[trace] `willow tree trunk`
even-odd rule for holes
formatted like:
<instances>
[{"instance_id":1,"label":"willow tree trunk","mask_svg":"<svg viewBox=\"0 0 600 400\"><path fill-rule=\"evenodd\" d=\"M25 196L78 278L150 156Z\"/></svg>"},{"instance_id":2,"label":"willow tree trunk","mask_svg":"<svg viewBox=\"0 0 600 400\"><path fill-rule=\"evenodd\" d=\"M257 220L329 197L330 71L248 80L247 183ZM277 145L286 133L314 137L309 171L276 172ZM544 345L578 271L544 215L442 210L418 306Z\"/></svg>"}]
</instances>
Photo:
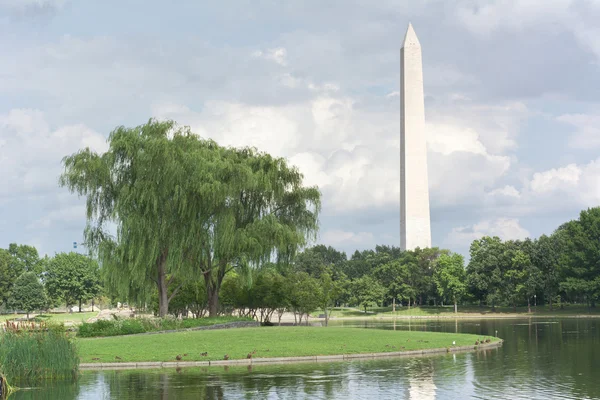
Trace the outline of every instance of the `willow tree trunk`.
<instances>
[{"instance_id":1,"label":"willow tree trunk","mask_svg":"<svg viewBox=\"0 0 600 400\"><path fill-rule=\"evenodd\" d=\"M162 253L157 262L157 280L159 303L159 317L163 318L167 316L168 312L168 305L169 301L166 277L166 261L167 257L166 253Z\"/></svg>"},{"instance_id":2,"label":"willow tree trunk","mask_svg":"<svg viewBox=\"0 0 600 400\"><path fill-rule=\"evenodd\" d=\"M454 311L456 315L457 312L457 302L455 297L454 299Z\"/></svg>"},{"instance_id":3,"label":"willow tree trunk","mask_svg":"<svg viewBox=\"0 0 600 400\"><path fill-rule=\"evenodd\" d=\"M531 313L530 300L529 296L528 299L528 313Z\"/></svg>"},{"instance_id":4,"label":"willow tree trunk","mask_svg":"<svg viewBox=\"0 0 600 400\"><path fill-rule=\"evenodd\" d=\"M211 286L207 288L209 315L211 317L216 317L218 314L218 299L219 293L218 289L211 285Z\"/></svg>"}]
</instances>

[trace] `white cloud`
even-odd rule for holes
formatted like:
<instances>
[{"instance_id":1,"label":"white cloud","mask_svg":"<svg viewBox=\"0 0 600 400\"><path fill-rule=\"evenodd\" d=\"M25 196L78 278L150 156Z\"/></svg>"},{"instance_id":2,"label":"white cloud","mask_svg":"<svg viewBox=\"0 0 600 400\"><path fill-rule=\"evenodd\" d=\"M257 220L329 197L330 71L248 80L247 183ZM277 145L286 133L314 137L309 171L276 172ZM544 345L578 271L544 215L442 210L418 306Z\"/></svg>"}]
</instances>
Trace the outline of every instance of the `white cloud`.
<instances>
[{"instance_id":1,"label":"white cloud","mask_svg":"<svg viewBox=\"0 0 600 400\"><path fill-rule=\"evenodd\" d=\"M570 138L569 143L571 147L581 149L587 149L600 147L600 115L578 114L567 114L557 117L557 121L567 123L578 129Z\"/></svg>"},{"instance_id":2,"label":"white cloud","mask_svg":"<svg viewBox=\"0 0 600 400\"><path fill-rule=\"evenodd\" d=\"M510 185L506 185L505 187L499 188L493 190L488 193L491 196L501 196L515 198L520 198L520 193L514 186Z\"/></svg>"},{"instance_id":3,"label":"white cloud","mask_svg":"<svg viewBox=\"0 0 600 400\"><path fill-rule=\"evenodd\" d=\"M534 173L530 185L531 189L535 192L542 193L562 189L573 189L578 185L582 172L581 168L574 164L569 164L567 166L542 172Z\"/></svg>"},{"instance_id":4,"label":"white cloud","mask_svg":"<svg viewBox=\"0 0 600 400\"><path fill-rule=\"evenodd\" d=\"M320 242L324 243L333 247L343 247L347 246L356 247L367 248L372 246L374 237L371 232L353 232L341 230L329 230L322 233Z\"/></svg>"},{"instance_id":5,"label":"white cloud","mask_svg":"<svg viewBox=\"0 0 600 400\"><path fill-rule=\"evenodd\" d=\"M504 240L511 240L524 239L530 236L530 233L520 225L519 220L514 218L498 218L496 219L490 219L481 221L473 225L453 228L444 241L446 245L452 247L459 247L468 246L471 242L484 236L497 236Z\"/></svg>"},{"instance_id":6,"label":"white cloud","mask_svg":"<svg viewBox=\"0 0 600 400\"><path fill-rule=\"evenodd\" d=\"M501 30L509 30L523 34L534 27L543 29L545 33L561 30L571 32L579 42L581 46L594 53L600 59L600 29L597 23L597 15L600 11L600 2L579 2L575 0L531 0L525 1L503 0L489 0L477 5L472 4L457 7L455 13L458 24L465 27L474 34L487 36Z\"/></svg>"},{"instance_id":7,"label":"white cloud","mask_svg":"<svg viewBox=\"0 0 600 400\"><path fill-rule=\"evenodd\" d=\"M261 58L272 61L282 66L286 66L287 62L286 58L287 56L287 52L285 48L280 47L280 48L267 49L266 51L256 51L252 54L254 57Z\"/></svg>"},{"instance_id":8,"label":"white cloud","mask_svg":"<svg viewBox=\"0 0 600 400\"><path fill-rule=\"evenodd\" d=\"M552 206L560 208L571 207L575 208L588 207L595 207L600 205L600 159L595 159L586 164L569 164L563 167L550 169L545 171L534 173L530 181L525 184L529 191L528 196L528 201L532 204L544 204L546 210L550 210Z\"/></svg>"},{"instance_id":9,"label":"white cloud","mask_svg":"<svg viewBox=\"0 0 600 400\"><path fill-rule=\"evenodd\" d=\"M44 8L59 9L63 7L67 4L69 0L0 0L0 8L3 8L15 11L21 11L25 10L29 8Z\"/></svg>"},{"instance_id":10,"label":"white cloud","mask_svg":"<svg viewBox=\"0 0 600 400\"><path fill-rule=\"evenodd\" d=\"M107 147L105 137L83 125L68 125L53 130L48 124L43 113L37 110L19 109L14 109L0 116L0 140L2 144L0 156L0 171L2 171L4 184L0 188L0 197L15 197L25 192L37 193L56 189L59 176L62 170L61 163L62 158L84 147L88 147L96 151L105 151Z\"/></svg>"}]
</instances>

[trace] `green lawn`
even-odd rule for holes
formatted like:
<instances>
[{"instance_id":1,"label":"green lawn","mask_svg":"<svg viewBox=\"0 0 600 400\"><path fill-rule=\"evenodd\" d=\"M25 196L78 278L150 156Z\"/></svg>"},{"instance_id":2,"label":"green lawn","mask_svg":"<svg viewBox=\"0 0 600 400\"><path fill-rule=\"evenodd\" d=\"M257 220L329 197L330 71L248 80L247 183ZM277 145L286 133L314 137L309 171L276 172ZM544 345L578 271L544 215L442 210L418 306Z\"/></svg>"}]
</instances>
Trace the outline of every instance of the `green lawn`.
<instances>
[{"instance_id":1,"label":"green lawn","mask_svg":"<svg viewBox=\"0 0 600 400\"><path fill-rule=\"evenodd\" d=\"M458 314L455 314L453 306L436 307L432 306L416 307L397 307L396 312L392 312L392 307L383 307L367 308L367 314L363 309L353 308L334 308L330 316L339 318L348 317L360 317L362 318L392 316L480 316L498 316L520 314L527 315L550 316L589 315L600 315L600 307L589 309L585 306L581 305L567 305L562 309L555 307L551 311L548 306L531 307L533 313L528 313L527 307L517 307L516 311L511 307L496 307L496 311L492 311L491 307L465 306L458 306ZM312 317L317 317L323 311L318 311L311 314Z\"/></svg>"},{"instance_id":2,"label":"green lawn","mask_svg":"<svg viewBox=\"0 0 600 400\"><path fill-rule=\"evenodd\" d=\"M99 312L83 312L81 313L76 312L72 313L57 313L41 314L36 317L47 321L62 322L68 322L79 323L87 321L90 318L97 316Z\"/></svg>"},{"instance_id":3,"label":"green lawn","mask_svg":"<svg viewBox=\"0 0 600 400\"><path fill-rule=\"evenodd\" d=\"M79 313L75 312L73 313L56 313L40 314L35 317L41 319L48 321L61 322L70 322L79 323L93 317L97 316L99 312L85 312ZM27 316L24 314L7 314L3 315L0 315L0 322L5 322L7 319L24 318ZM33 319L33 315L29 317Z\"/></svg>"},{"instance_id":4,"label":"green lawn","mask_svg":"<svg viewBox=\"0 0 600 400\"><path fill-rule=\"evenodd\" d=\"M7 320L8 319L18 318L25 317L25 315L17 314L18 315L12 314L3 314L5 315L0 315L0 322L3 322Z\"/></svg>"},{"instance_id":5,"label":"green lawn","mask_svg":"<svg viewBox=\"0 0 600 400\"><path fill-rule=\"evenodd\" d=\"M430 332L414 332L352 328L320 327L262 327L258 328L247 328L168 333L164 334L83 339L76 339L82 363L99 362L111 362L176 361L176 356L181 355L185 361L223 360L225 353L232 359L244 359L251 352L255 351L253 358L351 354L451 347L454 340L457 346L474 345L477 339L485 339L486 337L474 335ZM207 356L201 356L202 352L208 352Z\"/></svg>"}]
</instances>

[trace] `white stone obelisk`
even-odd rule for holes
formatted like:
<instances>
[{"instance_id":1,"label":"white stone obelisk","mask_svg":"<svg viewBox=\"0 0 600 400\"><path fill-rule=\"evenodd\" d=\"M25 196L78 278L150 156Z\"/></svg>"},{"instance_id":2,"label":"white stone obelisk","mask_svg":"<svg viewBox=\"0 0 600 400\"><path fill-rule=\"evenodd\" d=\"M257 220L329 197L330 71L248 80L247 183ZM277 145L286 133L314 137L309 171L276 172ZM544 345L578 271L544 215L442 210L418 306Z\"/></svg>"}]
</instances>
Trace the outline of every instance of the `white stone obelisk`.
<instances>
[{"instance_id":1,"label":"white stone obelisk","mask_svg":"<svg viewBox=\"0 0 600 400\"><path fill-rule=\"evenodd\" d=\"M425 131L423 78L421 46L411 23L409 24L401 50L401 88L400 93L401 107L400 170L401 174L400 181L401 230L400 234L402 250L413 250L418 247L423 248L431 248L431 239L427 155Z\"/></svg>"}]
</instances>

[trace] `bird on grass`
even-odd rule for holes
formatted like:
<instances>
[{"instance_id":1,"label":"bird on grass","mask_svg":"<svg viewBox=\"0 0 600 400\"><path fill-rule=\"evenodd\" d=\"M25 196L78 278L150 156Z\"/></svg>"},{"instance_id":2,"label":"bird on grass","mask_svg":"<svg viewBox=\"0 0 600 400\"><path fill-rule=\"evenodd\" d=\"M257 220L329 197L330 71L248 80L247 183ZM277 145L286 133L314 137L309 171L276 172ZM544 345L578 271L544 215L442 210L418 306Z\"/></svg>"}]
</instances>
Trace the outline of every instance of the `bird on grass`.
<instances>
[{"instance_id":1,"label":"bird on grass","mask_svg":"<svg viewBox=\"0 0 600 400\"><path fill-rule=\"evenodd\" d=\"M452 344L454 347L456 344L456 343L454 340Z\"/></svg>"},{"instance_id":2,"label":"bird on grass","mask_svg":"<svg viewBox=\"0 0 600 400\"><path fill-rule=\"evenodd\" d=\"M178 355L174 358L177 358L175 359L179 361L183 358L182 357L181 355Z\"/></svg>"},{"instance_id":3,"label":"bird on grass","mask_svg":"<svg viewBox=\"0 0 600 400\"><path fill-rule=\"evenodd\" d=\"M122 358L118 356L115 356L115 360L122 360Z\"/></svg>"},{"instance_id":4,"label":"bird on grass","mask_svg":"<svg viewBox=\"0 0 600 400\"><path fill-rule=\"evenodd\" d=\"M207 352L203 352L202 354L201 352L201 356L206 356L209 354Z\"/></svg>"},{"instance_id":5,"label":"bird on grass","mask_svg":"<svg viewBox=\"0 0 600 400\"><path fill-rule=\"evenodd\" d=\"M252 357L252 353L248 353L247 355L247 359L251 359Z\"/></svg>"},{"instance_id":6,"label":"bird on grass","mask_svg":"<svg viewBox=\"0 0 600 400\"><path fill-rule=\"evenodd\" d=\"M225 355L224 356L224 360L228 360L229 359L229 355L227 354Z\"/></svg>"}]
</instances>

